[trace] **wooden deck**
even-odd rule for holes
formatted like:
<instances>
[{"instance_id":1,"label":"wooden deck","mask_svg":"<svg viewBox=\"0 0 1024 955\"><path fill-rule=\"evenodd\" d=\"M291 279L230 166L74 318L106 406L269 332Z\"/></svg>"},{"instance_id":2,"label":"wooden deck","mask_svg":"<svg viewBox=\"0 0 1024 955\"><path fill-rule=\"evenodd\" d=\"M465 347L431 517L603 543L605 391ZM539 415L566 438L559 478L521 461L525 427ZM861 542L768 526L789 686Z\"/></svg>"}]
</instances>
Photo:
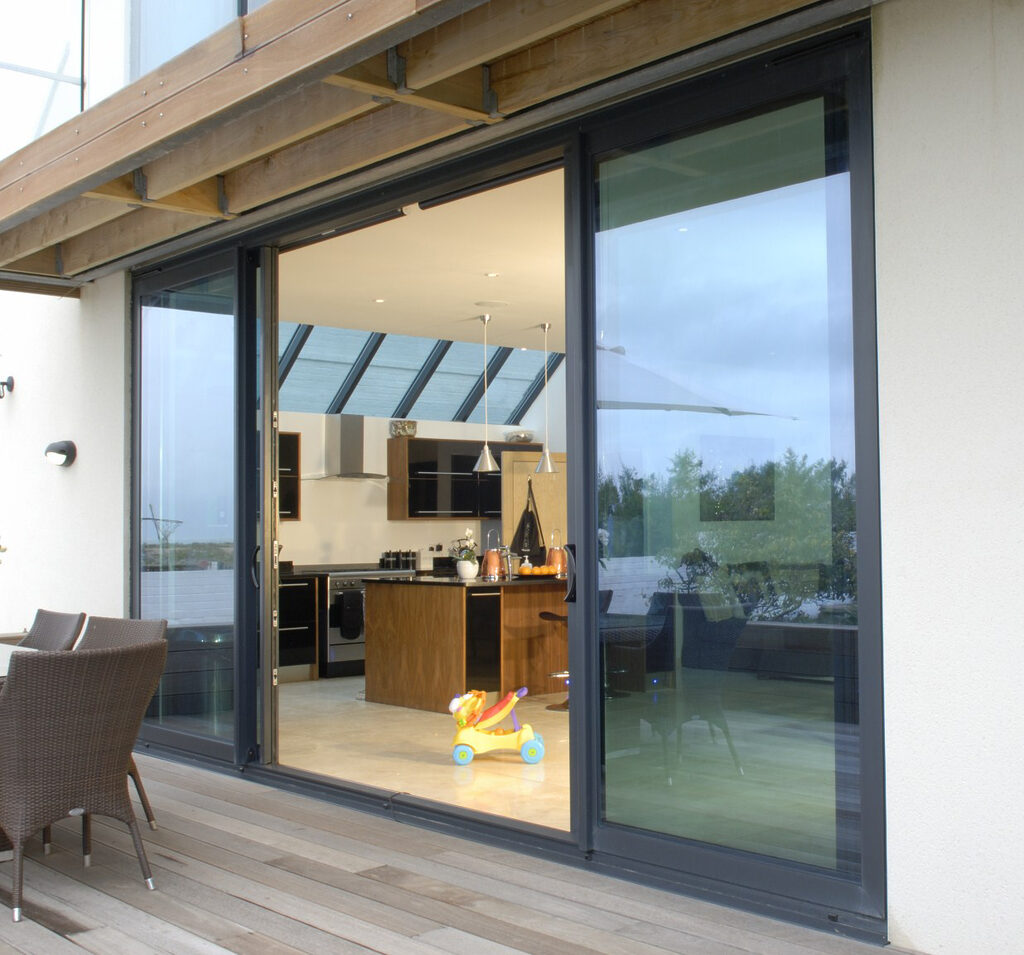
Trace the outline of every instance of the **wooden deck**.
<instances>
[{"instance_id":1,"label":"wooden deck","mask_svg":"<svg viewBox=\"0 0 1024 955\"><path fill-rule=\"evenodd\" d=\"M243 778L140 755L137 759L159 822L158 832L142 829L157 888L145 890L126 829L110 820L95 820L92 867L81 866L78 823L70 819L54 828L54 852L44 857L38 839L29 848L25 865L24 922L10 922L9 863L0 879L0 950L33 953L93 952L102 953L338 953L552 953L671 953L788 955L878 953L879 948L524 855L492 848L271 788Z\"/></svg>"}]
</instances>

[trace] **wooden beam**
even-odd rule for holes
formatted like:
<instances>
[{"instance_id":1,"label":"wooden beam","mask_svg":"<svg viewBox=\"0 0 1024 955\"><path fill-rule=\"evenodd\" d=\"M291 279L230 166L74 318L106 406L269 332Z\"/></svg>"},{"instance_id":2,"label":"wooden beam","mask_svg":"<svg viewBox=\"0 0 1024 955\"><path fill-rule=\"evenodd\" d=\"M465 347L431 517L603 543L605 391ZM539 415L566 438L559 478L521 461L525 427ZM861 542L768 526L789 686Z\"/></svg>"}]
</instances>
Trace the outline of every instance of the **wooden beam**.
<instances>
[{"instance_id":1,"label":"wooden beam","mask_svg":"<svg viewBox=\"0 0 1024 955\"><path fill-rule=\"evenodd\" d=\"M676 0L647 0L539 44L529 50L514 54L491 66L491 78L502 112L511 113L601 80L812 4L809 0L735 0L727 4L712 0L692 0L684 4Z\"/></svg>"},{"instance_id":2,"label":"wooden beam","mask_svg":"<svg viewBox=\"0 0 1024 955\"><path fill-rule=\"evenodd\" d=\"M325 77L325 83L360 92L366 95L408 104L458 117L474 123L490 123L499 121L501 117L484 110L483 68L475 67L421 90L397 89L388 76L386 54L382 54L341 73Z\"/></svg>"},{"instance_id":3,"label":"wooden beam","mask_svg":"<svg viewBox=\"0 0 1024 955\"><path fill-rule=\"evenodd\" d=\"M321 83L317 83L294 92L245 115L216 127L169 154L143 166L148 195L157 199L179 191L197 182L222 173L377 108L379 104L364 95Z\"/></svg>"},{"instance_id":4,"label":"wooden beam","mask_svg":"<svg viewBox=\"0 0 1024 955\"><path fill-rule=\"evenodd\" d=\"M291 147L247 165L226 175L225 184L231 211L238 213L305 188L464 130L467 126L460 119L396 103Z\"/></svg>"},{"instance_id":5,"label":"wooden beam","mask_svg":"<svg viewBox=\"0 0 1024 955\"><path fill-rule=\"evenodd\" d=\"M10 263L4 271L17 272L35 275L57 277L63 274L58 267L57 248L50 248L36 252Z\"/></svg>"},{"instance_id":6,"label":"wooden beam","mask_svg":"<svg viewBox=\"0 0 1024 955\"><path fill-rule=\"evenodd\" d=\"M262 97L268 97L281 83L311 81L359 61L435 22L419 19L428 10L436 17L458 10L474 0L438 0L425 6L415 0L337 0L324 8L323 13L240 57L221 58L219 67L198 72L193 64L191 85L122 120L121 110L101 104L82 116L90 115L90 139L77 143L68 124L45 136L0 167L0 226L10 227L163 154L207 124L230 118ZM119 107L123 99L140 98L139 83L111 97ZM290 8L291 4L270 4L266 8ZM191 62L191 50L176 59ZM15 183L10 180L12 170L18 177Z\"/></svg>"},{"instance_id":7,"label":"wooden beam","mask_svg":"<svg viewBox=\"0 0 1024 955\"><path fill-rule=\"evenodd\" d=\"M638 0L492 0L399 45L397 50L406 58L406 85L413 89L422 89L474 66L489 63L516 50L520 50L614 10L636 3Z\"/></svg>"},{"instance_id":8,"label":"wooden beam","mask_svg":"<svg viewBox=\"0 0 1024 955\"><path fill-rule=\"evenodd\" d=\"M5 265L39 250L52 246L76 234L87 231L124 214L124 208L104 201L81 198L73 200L19 226L13 230L0 234L0 265Z\"/></svg>"},{"instance_id":9,"label":"wooden beam","mask_svg":"<svg viewBox=\"0 0 1024 955\"><path fill-rule=\"evenodd\" d=\"M61 247L63 274L72 276L86 271L95 266L108 262L179 235L203 227L204 220L192 214L171 212L157 209L142 208L133 211L101 226L68 239Z\"/></svg>"},{"instance_id":10,"label":"wooden beam","mask_svg":"<svg viewBox=\"0 0 1024 955\"><path fill-rule=\"evenodd\" d=\"M220 192L217 179L213 178L200 182L159 199L151 199L146 195L140 195L136 187L135 177L127 174L97 188L83 193L84 197L116 202L123 205L189 213L209 218L231 218L231 215L222 211Z\"/></svg>"}]
</instances>

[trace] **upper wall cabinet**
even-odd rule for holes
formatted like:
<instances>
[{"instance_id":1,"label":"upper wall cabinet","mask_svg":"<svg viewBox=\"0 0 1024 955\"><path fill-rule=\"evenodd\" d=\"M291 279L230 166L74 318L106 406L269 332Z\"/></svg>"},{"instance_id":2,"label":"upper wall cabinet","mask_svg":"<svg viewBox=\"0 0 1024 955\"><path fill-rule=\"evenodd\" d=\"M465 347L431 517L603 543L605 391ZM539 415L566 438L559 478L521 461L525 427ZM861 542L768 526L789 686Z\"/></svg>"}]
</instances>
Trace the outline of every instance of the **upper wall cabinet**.
<instances>
[{"instance_id":1,"label":"upper wall cabinet","mask_svg":"<svg viewBox=\"0 0 1024 955\"><path fill-rule=\"evenodd\" d=\"M481 441L396 437L388 440L388 520L466 517L496 519L501 517L501 473L477 474L473 469L483 445ZM540 450L540 446L531 444L508 444L491 442L490 447L499 464L503 450Z\"/></svg>"},{"instance_id":2,"label":"upper wall cabinet","mask_svg":"<svg viewBox=\"0 0 1024 955\"><path fill-rule=\"evenodd\" d=\"M288 432L279 432L278 459L279 521L300 520L301 514L301 484L300 480L301 438L300 433Z\"/></svg>"}]
</instances>

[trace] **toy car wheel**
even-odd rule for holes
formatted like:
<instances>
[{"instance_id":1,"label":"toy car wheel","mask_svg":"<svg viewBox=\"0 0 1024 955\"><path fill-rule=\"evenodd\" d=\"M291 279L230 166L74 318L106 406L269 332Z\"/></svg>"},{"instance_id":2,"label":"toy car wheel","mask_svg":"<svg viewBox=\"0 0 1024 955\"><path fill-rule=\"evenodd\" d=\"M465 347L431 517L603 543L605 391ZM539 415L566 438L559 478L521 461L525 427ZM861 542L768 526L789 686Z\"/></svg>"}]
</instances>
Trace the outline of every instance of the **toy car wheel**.
<instances>
[{"instance_id":1,"label":"toy car wheel","mask_svg":"<svg viewBox=\"0 0 1024 955\"><path fill-rule=\"evenodd\" d=\"M529 764L534 764L539 762L544 756L544 746L542 741L538 736L533 739L528 741L521 746L521 756L524 761Z\"/></svg>"},{"instance_id":2,"label":"toy car wheel","mask_svg":"<svg viewBox=\"0 0 1024 955\"><path fill-rule=\"evenodd\" d=\"M466 765L471 762L474 756L474 751L470 746L463 744L459 744L453 748L453 759L456 764L461 766Z\"/></svg>"}]
</instances>

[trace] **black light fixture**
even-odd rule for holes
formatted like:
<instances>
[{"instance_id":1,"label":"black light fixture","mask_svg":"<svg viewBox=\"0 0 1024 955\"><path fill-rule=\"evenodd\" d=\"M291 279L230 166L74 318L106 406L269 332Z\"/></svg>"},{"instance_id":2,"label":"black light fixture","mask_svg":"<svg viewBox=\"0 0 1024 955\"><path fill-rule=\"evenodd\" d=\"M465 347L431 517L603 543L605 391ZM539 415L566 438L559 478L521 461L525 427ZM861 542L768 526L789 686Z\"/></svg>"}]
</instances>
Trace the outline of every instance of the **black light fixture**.
<instances>
[{"instance_id":1,"label":"black light fixture","mask_svg":"<svg viewBox=\"0 0 1024 955\"><path fill-rule=\"evenodd\" d=\"M499 473L500 469L489 447L488 438L488 415L487 392L488 388L487 377L487 325L492 317L488 313L480 316L483 327L483 388L485 429L484 434L484 442L482 450L474 467L474 472L487 473Z\"/></svg>"},{"instance_id":2,"label":"black light fixture","mask_svg":"<svg viewBox=\"0 0 1024 955\"><path fill-rule=\"evenodd\" d=\"M77 449L75 443L70 440L61 440L48 445L45 450L45 456L48 461L56 466L69 467L75 460L77 453Z\"/></svg>"},{"instance_id":3,"label":"black light fixture","mask_svg":"<svg viewBox=\"0 0 1024 955\"><path fill-rule=\"evenodd\" d=\"M0 379L0 400L4 397L6 393L13 392L15 383L12 376L9 376L5 379Z\"/></svg>"}]
</instances>

